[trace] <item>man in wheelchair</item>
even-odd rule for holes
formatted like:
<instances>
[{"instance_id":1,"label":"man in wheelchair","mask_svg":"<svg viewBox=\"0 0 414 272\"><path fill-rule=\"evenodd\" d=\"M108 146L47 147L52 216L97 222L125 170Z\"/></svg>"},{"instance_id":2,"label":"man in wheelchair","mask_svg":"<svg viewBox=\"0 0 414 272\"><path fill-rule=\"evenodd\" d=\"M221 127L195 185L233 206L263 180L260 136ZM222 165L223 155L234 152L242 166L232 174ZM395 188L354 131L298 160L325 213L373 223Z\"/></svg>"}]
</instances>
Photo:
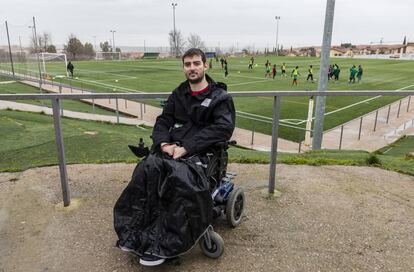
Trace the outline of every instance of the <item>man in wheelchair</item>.
<instances>
[{"instance_id":1,"label":"man in wheelchair","mask_svg":"<svg viewBox=\"0 0 414 272\"><path fill-rule=\"evenodd\" d=\"M169 97L160 116L158 116L152 134L153 143L150 154L136 166L131 181L122 193L114 207L114 224L118 237L117 246L122 250L132 252L140 256L140 264L150 266L159 265L166 259L177 257L191 249L203 237L201 245L204 252L209 257L216 258L223 253L212 249L214 244L219 243L221 238L212 231L211 222L214 214L220 215L219 206L224 204L216 205L215 198L219 199L224 195L228 196L230 190L227 185L219 187L223 178L233 178L225 173L227 162L227 146L235 126L235 109L231 96L226 92L227 86L222 83L216 83L205 73L208 66L204 52L193 47L183 54L182 60L184 73L187 79L176 88ZM217 163L217 155L213 152L225 152L218 155L225 159ZM206 168L209 161L218 166L208 168L208 174ZM215 183L212 187L207 176L213 179ZM218 143L225 145L217 148ZM212 197L211 189L215 190ZM235 199L233 205L238 205Z\"/></svg>"}]
</instances>

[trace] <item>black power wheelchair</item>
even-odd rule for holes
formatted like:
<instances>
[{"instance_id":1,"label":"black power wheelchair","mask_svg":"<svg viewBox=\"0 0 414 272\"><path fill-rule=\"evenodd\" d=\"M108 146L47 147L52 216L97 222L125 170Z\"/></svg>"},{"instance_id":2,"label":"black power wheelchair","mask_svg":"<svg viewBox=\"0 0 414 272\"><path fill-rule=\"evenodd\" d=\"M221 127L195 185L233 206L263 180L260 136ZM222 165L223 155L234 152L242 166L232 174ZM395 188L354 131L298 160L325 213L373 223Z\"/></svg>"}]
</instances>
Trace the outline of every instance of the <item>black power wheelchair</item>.
<instances>
[{"instance_id":1,"label":"black power wheelchair","mask_svg":"<svg viewBox=\"0 0 414 272\"><path fill-rule=\"evenodd\" d=\"M236 187L233 182L236 174L227 172L228 156L228 148L232 145L236 145L236 141L227 141L218 143L213 146L205 153L207 160L206 174L209 180L211 194L213 201L213 219L225 216L227 222L229 226L234 227L238 226L242 220L245 204L245 196L242 188ZM214 231L211 226L199 241L200 246L204 255L211 258L219 258L224 251L224 242L220 235ZM148 156L149 152L149 148L145 146L142 138L140 138L138 146L128 145L131 151L139 158Z\"/></svg>"}]
</instances>

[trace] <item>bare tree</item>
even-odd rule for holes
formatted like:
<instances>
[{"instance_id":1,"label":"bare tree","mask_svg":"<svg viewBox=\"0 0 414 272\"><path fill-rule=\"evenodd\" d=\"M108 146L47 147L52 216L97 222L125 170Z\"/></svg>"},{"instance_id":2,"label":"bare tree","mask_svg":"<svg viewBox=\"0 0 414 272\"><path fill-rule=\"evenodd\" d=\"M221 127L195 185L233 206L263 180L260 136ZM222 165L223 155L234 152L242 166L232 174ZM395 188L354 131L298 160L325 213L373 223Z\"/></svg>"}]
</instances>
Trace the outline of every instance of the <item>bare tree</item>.
<instances>
[{"instance_id":1,"label":"bare tree","mask_svg":"<svg viewBox=\"0 0 414 272\"><path fill-rule=\"evenodd\" d=\"M31 49L29 50L33 53L37 51L37 52L41 52L56 53L56 48L53 44L52 41L52 37L50 33L44 32L43 34L39 35L37 39L37 44L38 48L39 49L35 50L36 47L34 38L32 35L30 42L31 43L30 47Z\"/></svg>"},{"instance_id":2,"label":"bare tree","mask_svg":"<svg viewBox=\"0 0 414 272\"><path fill-rule=\"evenodd\" d=\"M48 47L52 42L51 38L51 34L46 32L44 32L39 38L39 43L41 46L43 52L46 52Z\"/></svg>"},{"instance_id":3,"label":"bare tree","mask_svg":"<svg viewBox=\"0 0 414 272\"><path fill-rule=\"evenodd\" d=\"M204 50L205 50L205 43L204 43L199 35L194 33L191 33L189 37L187 39L187 44L189 48L198 48Z\"/></svg>"},{"instance_id":4,"label":"bare tree","mask_svg":"<svg viewBox=\"0 0 414 272\"><path fill-rule=\"evenodd\" d=\"M173 30L169 32L169 37L170 51L171 55L175 55L176 57L180 56L183 52L185 47L185 42L183 37L180 31L176 31L175 36Z\"/></svg>"}]
</instances>

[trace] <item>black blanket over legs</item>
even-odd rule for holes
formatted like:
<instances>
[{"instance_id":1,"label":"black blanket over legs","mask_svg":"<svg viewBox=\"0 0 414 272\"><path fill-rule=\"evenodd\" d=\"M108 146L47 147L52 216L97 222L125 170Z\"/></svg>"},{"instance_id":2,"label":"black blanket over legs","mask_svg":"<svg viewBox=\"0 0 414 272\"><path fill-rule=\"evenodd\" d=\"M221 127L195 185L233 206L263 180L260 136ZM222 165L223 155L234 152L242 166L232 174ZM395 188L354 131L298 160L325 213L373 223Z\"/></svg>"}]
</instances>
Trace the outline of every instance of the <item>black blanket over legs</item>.
<instances>
[{"instance_id":1,"label":"black blanket over legs","mask_svg":"<svg viewBox=\"0 0 414 272\"><path fill-rule=\"evenodd\" d=\"M132 179L117 201L114 208L114 226L119 239L118 245L132 249L139 255L146 253L165 258L173 257L182 254L192 247L211 224L213 204L209 190L209 186L204 167L199 163L200 159L196 156L186 160L175 160L163 154L151 154L137 165L133 173Z\"/></svg>"}]
</instances>

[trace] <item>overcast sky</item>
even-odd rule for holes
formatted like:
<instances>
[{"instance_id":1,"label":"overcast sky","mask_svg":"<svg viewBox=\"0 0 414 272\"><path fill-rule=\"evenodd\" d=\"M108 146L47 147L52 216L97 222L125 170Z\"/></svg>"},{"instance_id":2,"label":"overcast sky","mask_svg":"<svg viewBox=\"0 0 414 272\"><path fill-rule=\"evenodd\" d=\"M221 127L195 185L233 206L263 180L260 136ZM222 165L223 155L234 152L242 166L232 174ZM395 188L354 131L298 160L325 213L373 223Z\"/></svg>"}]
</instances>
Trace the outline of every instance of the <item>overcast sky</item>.
<instances>
[{"instance_id":1,"label":"overcast sky","mask_svg":"<svg viewBox=\"0 0 414 272\"><path fill-rule=\"evenodd\" d=\"M111 42L112 36L109 30L115 30L115 46L143 46L145 40L147 46L168 46L168 32L173 29L172 1L150 0L8 0L2 0L0 12L0 46L7 43L4 20L8 21L12 44L18 44L20 35L23 45L27 45L31 34L29 27L32 23L32 17L35 15L38 33L47 32L51 34L53 43L59 48L66 42L69 34L73 33L83 42L90 42L94 45L95 35L98 45L102 40ZM276 35L276 15L281 17L279 24L279 43L285 47L311 45L321 45L326 4L326 0L199 0L176 0L176 26L186 38L190 33L198 33L208 46L236 46L240 48L248 46L262 47L275 45ZM401 43L406 34L407 39L414 42L414 0L336 0L332 43L350 42L357 44L379 43L381 39L386 43Z\"/></svg>"}]
</instances>

